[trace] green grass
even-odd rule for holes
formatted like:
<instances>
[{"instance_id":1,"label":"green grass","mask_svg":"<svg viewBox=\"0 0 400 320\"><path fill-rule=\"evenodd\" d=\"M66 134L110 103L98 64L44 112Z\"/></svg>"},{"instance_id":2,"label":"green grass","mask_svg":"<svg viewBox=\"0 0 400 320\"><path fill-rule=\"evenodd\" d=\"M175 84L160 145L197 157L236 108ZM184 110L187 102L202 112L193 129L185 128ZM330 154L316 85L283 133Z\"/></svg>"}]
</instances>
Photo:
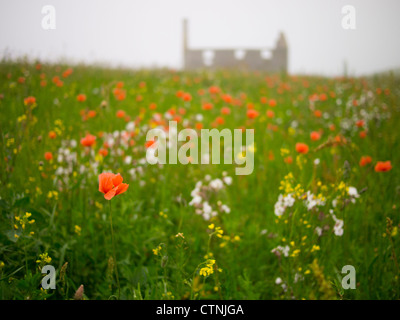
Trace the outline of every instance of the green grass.
<instances>
[{"instance_id":1,"label":"green grass","mask_svg":"<svg viewBox=\"0 0 400 320\"><path fill-rule=\"evenodd\" d=\"M98 174L104 171L120 172L130 188L111 200L117 262L122 299L400 299L399 258L400 157L399 132L400 78L386 75L369 78L331 78L240 73L231 71L189 73L166 70L116 70L85 66L73 66L73 73L65 78L61 75L69 66L43 64L39 71L33 63L2 61L0 65L0 154L1 158L0 181L0 299L72 299L79 286L84 285L85 299L113 299L118 297L109 221L109 203L98 190ZM146 158L145 140L154 112L163 115L170 109L186 109L178 128L184 123L195 128L197 114L203 114L203 128L210 128L225 105L232 109L218 129L255 128L254 172L247 176L235 176L235 165L151 165L139 160ZM234 181L218 192L208 194L210 204L216 209L218 200L230 207L231 213L220 213L208 222L190 206L191 193L198 181L205 183L206 175L222 179L224 170ZM116 143L105 157L98 156L105 134L125 130L127 120L115 117L117 110L123 110L137 125L128 147ZM281 183L290 172L293 176L292 186L300 185L302 189L293 207L288 207L279 219L274 213L274 206L278 199ZM38 262L41 253L48 253L57 272L57 288L41 291L41 268L46 262ZM57 162L60 147L77 153L64 182L56 172L58 168L69 166L65 161ZM356 268L356 289L343 290L341 269L347 264ZM301 199L307 190L326 199L326 204L307 210ZM86 154L80 140L88 133L98 136L91 153ZM334 234L334 222L330 210L344 222L344 232L341 237ZM123 81L126 98L119 102L112 92L118 81ZM391 161L392 171L375 173L374 166L378 161ZM199 274L211 253L215 262L208 277ZM36 222L23 227L14 217L24 216L27 211ZM289 257L277 256L270 251L279 246L290 246ZM305 142L311 148L307 154L299 155L294 148L297 142ZM253 120L246 117L247 103L252 103L260 115ZM346 189L354 186L361 195L352 203ZM180 90L190 93L193 99L187 103L175 95ZM81 110L96 110L96 117L83 120ZM277 100L274 108L260 102L261 96ZM321 141L311 141L310 132L322 130ZM224 231L220 239L208 226L212 223ZM363 168L359 164L360 158L369 155L373 161ZM327 98L310 103L309 97L325 93ZM202 109L202 102L213 102L213 109L206 111ZM218 85L222 94L210 94L208 88ZM28 95L36 98L35 105L23 104ZM51 80L58 75L64 84L59 88ZM75 147L61 145L72 138L78 143ZM234 102L225 102L220 95L230 94ZM365 128L358 128L355 121L365 119ZM52 152L53 160L45 161L44 152ZM267 109L275 111L275 118L266 117ZM79 103L76 98L82 92L87 100ZM132 163L125 164L124 156L132 156ZM56 139L49 139L49 131L56 131ZM338 205L333 209L331 201L339 197ZM314 110L323 111L320 119L314 115ZM362 130L368 131L365 139L358 136ZM322 236L317 236L316 227L324 229ZM48 83L41 87L41 73ZM150 103L156 103L156 110L149 109ZM160 245L161 249L157 255L152 251ZM278 277L286 285L275 284ZM292 156L291 165L283 160ZM340 135L341 143L332 142Z\"/></svg>"}]
</instances>

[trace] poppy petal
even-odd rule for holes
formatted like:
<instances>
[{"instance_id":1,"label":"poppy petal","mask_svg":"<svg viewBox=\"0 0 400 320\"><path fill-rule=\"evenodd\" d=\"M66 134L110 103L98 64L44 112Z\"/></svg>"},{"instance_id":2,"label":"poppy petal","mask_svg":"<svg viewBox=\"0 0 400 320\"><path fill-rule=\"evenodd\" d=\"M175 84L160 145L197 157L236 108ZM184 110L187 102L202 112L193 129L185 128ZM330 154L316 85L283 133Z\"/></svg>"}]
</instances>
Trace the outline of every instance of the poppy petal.
<instances>
[{"instance_id":1,"label":"poppy petal","mask_svg":"<svg viewBox=\"0 0 400 320\"><path fill-rule=\"evenodd\" d=\"M121 184L123 180L123 178L119 173L115 175L114 175L112 179L112 182L115 187Z\"/></svg>"},{"instance_id":2,"label":"poppy petal","mask_svg":"<svg viewBox=\"0 0 400 320\"><path fill-rule=\"evenodd\" d=\"M112 177L115 176L111 173L103 173L99 175L99 191L106 194L108 192L113 188L113 184Z\"/></svg>"},{"instance_id":3,"label":"poppy petal","mask_svg":"<svg viewBox=\"0 0 400 320\"><path fill-rule=\"evenodd\" d=\"M116 189L116 193L115 195L121 194L125 192L128 189L129 185L130 184L122 183L118 185L115 189Z\"/></svg>"},{"instance_id":4,"label":"poppy petal","mask_svg":"<svg viewBox=\"0 0 400 320\"><path fill-rule=\"evenodd\" d=\"M114 188L112 189L105 194L104 197L107 200L111 200L116 194L116 188Z\"/></svg>"}]
</instances>

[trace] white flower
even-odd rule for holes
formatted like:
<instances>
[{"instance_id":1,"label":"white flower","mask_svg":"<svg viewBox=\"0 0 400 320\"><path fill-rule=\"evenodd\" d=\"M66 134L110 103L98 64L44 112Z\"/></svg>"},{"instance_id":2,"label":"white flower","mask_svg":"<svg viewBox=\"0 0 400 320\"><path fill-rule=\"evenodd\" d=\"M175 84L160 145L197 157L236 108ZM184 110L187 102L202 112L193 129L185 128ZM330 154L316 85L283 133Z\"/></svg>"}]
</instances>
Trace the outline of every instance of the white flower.
<instances>
[{"instance_id":1,"label":"white flower","mask_svg":"<svg viewBox=\"0 0 400 320\"><path fill-rule=\"evenodd\" d=\"M212 180L209 184L210 187L217 191L223 188L224 185L223 184L222 180L218 179L213 179L215 180Z\"/></svg>"},{"instance_id":2,"label":"white flower","mask_svg":"<svg viewBox=\"0 0 400 320\"><path fill-rule=\"evenodd\" d=\"M228 176L227 176L223 178L223 181L226 183L224 184L231 185L232 183L232 177Z\"/></svg>"},{"instance_id":3,"label":"white flower","mask_svg":"<svg viewBox=\"0 0 400 320\"><path fill-rule=\"evenodd\" d=\"M334 234L337 236L342 236L344 231L343 228L344 224L343 220L338 219L336 222L336 223L334 227Z\"/></svg>"},{"instance_id":4,"label":"white flower","mask_svg":"<svg viewBox=\"0 0 400 320\"><path fill-rule=\"evenodd\" d=\"M283 198L283 205L286 207L292 207L295 201L295 198L291 195L293 194L288 194L287 196Z\"/></svg>"},{"instance_id":5,"label":"white flower","mask_svg":"<svg viewBox=\"0 0 400 320\"><path fill-rule=\"evenodd\" d=\"M208 203L206 200L203 204L203 212L206 214L210 214L212 212L212 208Z\"/></svg>"},{"instance_id":6,"label":"white flower","mask_svg":"<svg viewBox=\"0 0 400 320\"><path fill-rule=\"evenodd\" d=\"M270 251L273 253L283 254L286 257L290 256L289 255L290 248L287 244L285 247L279 246L278 246Z\"/></svg>"},{"instance_id":7,"label":"white flower","mask_svg":"<svg viewBox=\"0 0 400 320\"><path fill-rule=\"evenodd\" d=\"M203 217L207 222L210 218L210 214L206 213L205 214L204 212Z\"/></svg>"},{"instance_id":8,"label":"white flower","mask_svg":"<svg viewBox=\"0 0 400 320\"><path fill-rule=\"evenodd\" d=\"M291 207L294 205L295 199L292 195L293 194L289 194L285 197L284 198L282 194L280 194L276 203L274 207L274 212L276 216L280 216L284 214L285 210L287 207Z\"/></svg>"},{"instance_id":9,"label":"white flower","mask_svg":"<svg viewBox=\"0 0 400 320\"><path fill-rule=\"evenodd\" d=\"M276 277L275 284L278 285L282 283L282 280L279 276L277 279Z\"/></svg>"},{"instance_id":10,"label":"white flower","mask_svg":"<svg viewBox=\"0 0 400 320\"><path fill-rule=\"evenodd\" d=\"M226 205L225 204L221 206L221 210L226 213L229 214L231 212L230 208Z\"/></svg>"},{"instance_id":11,"label":"white flower","mask_svg":"<svg viewBox=\"0 0 400 320\"><path fill-rule=\"evenodd\" d=\"M126 126L126 130L131 132L135 130L135 123L132 121L130 121Z\"/></svg>"},{"instance_id":12,"label":"white flower","mask_svg":"<svg viewBox=\"0 0 400 320\"><path fill-rule=\"evenodd\" d=\"M196 205L201 203L202 202L202 198L200 196L196 195L197 196L194 196L192 200L189 203L190 206Z\"/></svg>"},{"instance_id":13,"label":"white flower","mask_svg":"<svg viewBox=\"0 0 400 320\"><path fill-rule=\"evenodd\" d=\"M348 195L353 198L351 199L352 203L355 203L356 201L355 199L360 197L360 195L358 193L357 189L354 187L349 187L348 190Z\"/></svg>"},{"instance_id":14,"label":"white flower","mask_svg":"<svg viewBox=\"0 0 400 320\"><path fill-rule=\"evenodd\" d=\"M124 160L124 163L128 165L131 164L132 160L132 156L126 156Z\"/></svg>"},{"instance_id":15,"label":"white flower","mask_svg":"<svg viewBox=\"0 0 400 320\"><path fill-rule=\"evenodd\" d=\"M195 186L196 188L200 188L202 185L202 181L198 181Z\"/></svg>"},{"instance_id":16,"label":"white flower","mask_svg":"<svg viewBox=\"0 0 400 320\"><path fill-rule=\"evenodd\" d=\"M333 213L334 212L330 212L330 213L332 217L335 222L334 230L334 234L337 236L342 236L344 231L343 229L344 225L344 221L340 219L337 218Z\"/></svg>"},{"instance_id":17,"label":"white flower","mask_svg":"<svg viewBox=\"0 0 400 320\"><path fill-rule=\"evenodd\" d=\"M312 210L315 206L321 206L325 205L325 202L318 198L309 191L307 193L307 197L305 201L305 204L308 210Z\"/></svg>"}]
</instances>

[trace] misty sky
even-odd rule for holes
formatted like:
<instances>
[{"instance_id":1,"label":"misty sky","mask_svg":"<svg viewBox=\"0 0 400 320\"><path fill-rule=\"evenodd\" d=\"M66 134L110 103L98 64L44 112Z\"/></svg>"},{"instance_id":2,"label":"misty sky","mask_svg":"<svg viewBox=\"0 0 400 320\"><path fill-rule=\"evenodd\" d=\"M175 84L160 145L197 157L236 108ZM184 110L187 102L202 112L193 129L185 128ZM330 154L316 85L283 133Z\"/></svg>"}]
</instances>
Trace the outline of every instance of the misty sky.
<instances>
[{"instance_id":1,"label":"misty sky","mask_svg":"<svg viewBox=\"0 0 400 320\"><path fill-rule=\"evenodd\" d=\"M281 30L285 33L289 48L289 72L295 74L301 73L331 75L343 74L343 65L346 60L349 73L355 75L367 74L400 67L400 0L394 0L258 0L141 0L46 0L0 0L0 58L23 56L56 62L62 59L73 62L104 63L114 66L149 67L153 66L177 68L182 67L182 20L185 16L189 22L189 46L193 48L254 48L273 47ZM56 30L43 30L41 23L44 16L41 12L43 5L54 5L56 12ZM341 10L344 5L353 5L356 10L356 30L344 30L341 23L343 15Z\"/></svg>"}]
</instances>

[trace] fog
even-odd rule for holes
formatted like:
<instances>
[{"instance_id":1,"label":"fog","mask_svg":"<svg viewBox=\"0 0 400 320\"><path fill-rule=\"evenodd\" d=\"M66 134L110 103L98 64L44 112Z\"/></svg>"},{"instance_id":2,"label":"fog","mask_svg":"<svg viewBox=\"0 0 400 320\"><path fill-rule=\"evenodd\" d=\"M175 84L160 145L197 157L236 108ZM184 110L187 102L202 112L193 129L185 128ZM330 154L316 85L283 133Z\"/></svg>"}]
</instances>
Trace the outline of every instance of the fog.
<instances>
[{"instance_id":1,"label":"fog","mask_svg":"<svg viewBox=\"0 0 400 320\"><path fill-rule=\"evenodd\" d=\"M103 63L111 66L144 67L167 67L177 69L182 68L182 19L188 19L189 48L234 48L249 47L254 48L273 47L281 30L285 33L289 49L288 69L291 74L304 74L339 75L343 73L345 61L350 75L363 75L400 67L400 22L399 16L400 0L371 1L367 0L291 0L270 1L266 0L206 0L202 1L186 0L147 0L143 1L113 0L55 1L25 0L0 0L0 57L14 58L25 56L53 62L66 61L73 63ZM49 4L55 8L56 29L45 30L42 26L42 7ZM341 9L345 4L355 7L356 29L344 29L342 25L343 14Z\"/></svg>"}]
</instances>

